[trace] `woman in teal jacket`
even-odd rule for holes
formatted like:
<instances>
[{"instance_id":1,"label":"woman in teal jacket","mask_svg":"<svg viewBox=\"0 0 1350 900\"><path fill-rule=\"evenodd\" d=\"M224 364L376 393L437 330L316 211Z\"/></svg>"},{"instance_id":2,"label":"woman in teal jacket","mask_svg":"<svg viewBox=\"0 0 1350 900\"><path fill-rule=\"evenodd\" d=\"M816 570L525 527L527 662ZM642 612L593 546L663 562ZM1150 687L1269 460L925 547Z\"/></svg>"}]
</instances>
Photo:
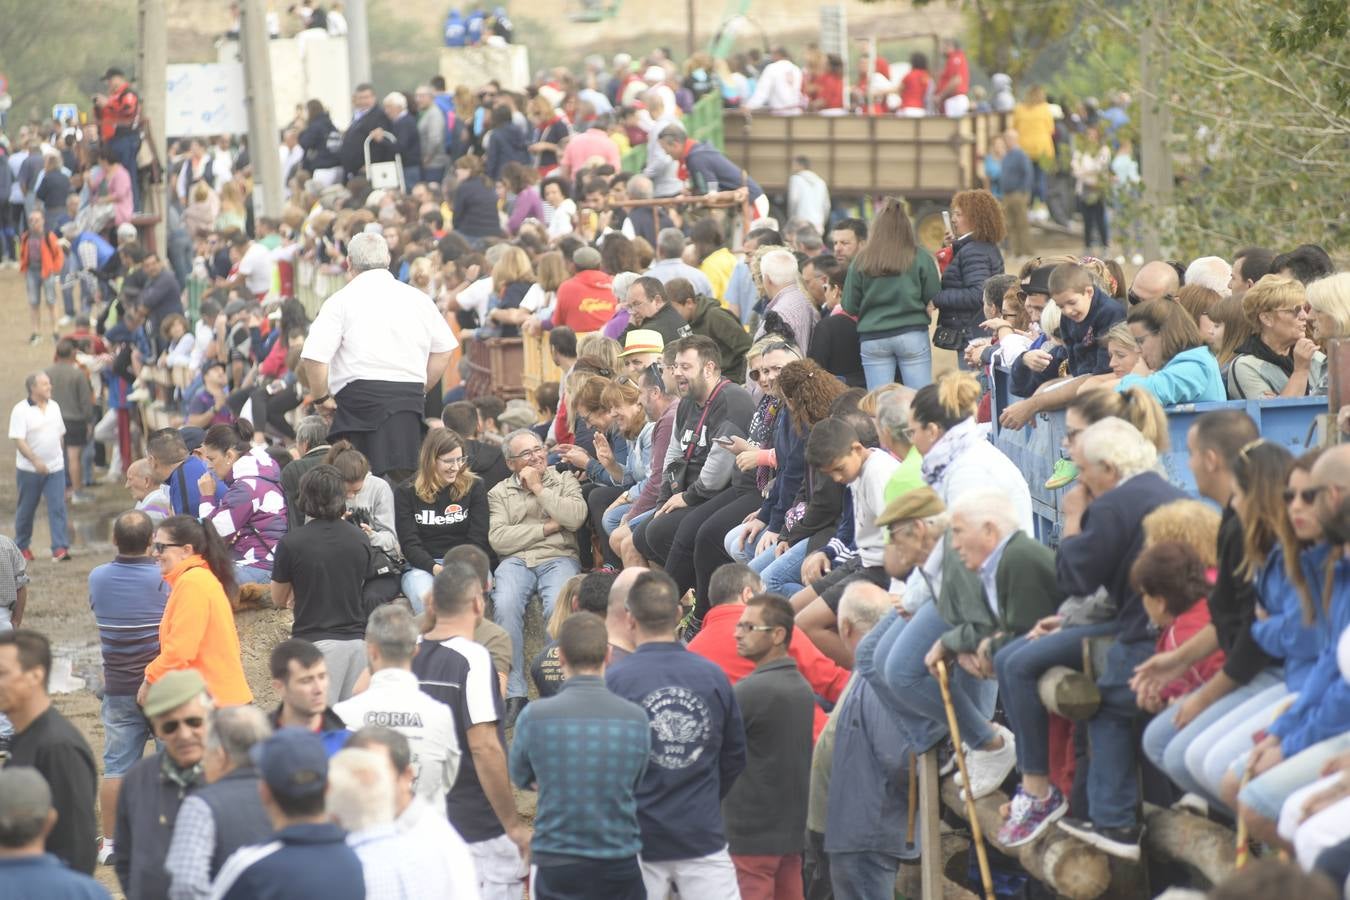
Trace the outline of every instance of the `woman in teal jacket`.
<instances>
[{"instance_id":1,"label":"woman in teal jacket","mask_svg":"<svg viewBox=\"0 0 1350 900\"><path fill-rule=\"evenodd\" d=\"M863 370L869 390L894 382L898 367L902 384L917 390L932 382L932 364L928 304L940 290L942 280L933 257L916 243L913 227L900 200L890 197L874 220L868 243L852 261L845 282L841 308L856 319Z\"/></svg>"},{"instance_id":2,"label":"woman in teal jacket","mask_svg":"<svg viewBox=\"0 0 1350 900\"><path fill-rule=\"evenodd\" d=\"M1178 303L1168 298L1140 303L1130 310L1126 321L1139 343L1143 362L1153 371L1147 375L1130 374L1121 379L1116 389L1122 391L1136 385L1146 388L1163 406L1212 401L1226 401L1227 395L1217 361L1188 312Z\"/></svg>"}]
</instances>

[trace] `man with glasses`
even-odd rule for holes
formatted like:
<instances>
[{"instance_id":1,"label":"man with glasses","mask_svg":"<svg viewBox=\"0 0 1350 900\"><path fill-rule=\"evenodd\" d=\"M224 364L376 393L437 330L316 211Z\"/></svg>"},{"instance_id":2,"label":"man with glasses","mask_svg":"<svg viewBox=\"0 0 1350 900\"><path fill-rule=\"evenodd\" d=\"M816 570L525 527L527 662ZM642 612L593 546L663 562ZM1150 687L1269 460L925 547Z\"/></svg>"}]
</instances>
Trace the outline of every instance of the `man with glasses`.
<instances>
[{"instance_id":1,"label":"man with glasses","mask_svg":"<svg viewBox=\"0 0 1350 900\"><path fill-rule=\"evenodd\" d=\"M1178 272L1170 263L1160 260L1155 260L1147 263L1138 270L1127 293L1128 302L1131 307L1140 303L1165 297L1175 297L1182 285Z\"/></svg>"},{"instance_id":2,"label":"man with glasses","mask_svg":"<svg viewBox=\"0 0 1350 900\"><path fill-rule=\"evenodd\" d=\"M754 670L733 687L746 732L747 766L722 802L729 846L742 898L800 897L813 739L815 695L788 650L793 634L794 611L785 597L772 594L759 594L748 599L735 626L737 655L755 664Z\"/></svg>"},{"instance_id":3,"label":"man with glasses","mask_svg":"<svg viewBox=\"0 0 1350 900\"><path fill-rule=\"evenodd\" d=\"M656 277L644 276L635 280L629 287L625 297L625 302L636 321L643 329L657 332L661 335L664 346L693 333L684 318L668 302L664 285Z\"/></svg>"},{"instance_id":4,"label":"man with glasses","mask_svg":"<svg viewBox=\"0 0 1350 900\"><path fill-rule=\"evenodd\" d=\"M170 881L165 864L179 808L186 796L204 783L203 771L208 717L213 705L202 676L192 668L170 672L150 686L143 707L161 751L137 763L127 774L117 802L114 865L122 890L131 898L166 898Z\"/></svg>"},{"instance_id":5,"label":"man with glasses","mask_svg":"<svg viewBox=\"0 0 1350 900\"><path fill-rule=\"evenodd\" d=\"M490 518L489 543L501 559L495 573L493 595L494 619L511 635L513 646L513 666L508 679L505 724L509 728L527 701L524 656L524 614L531 597L537 593L541 599L545 621L551 614L556 597L567 580L581 571L575 534L587 516L587 505L575 477L548 467L546 449L531 429L520 429L509 434L503 446L512 476L498 484L487 494Z\"/></svg>"}]
</instances>

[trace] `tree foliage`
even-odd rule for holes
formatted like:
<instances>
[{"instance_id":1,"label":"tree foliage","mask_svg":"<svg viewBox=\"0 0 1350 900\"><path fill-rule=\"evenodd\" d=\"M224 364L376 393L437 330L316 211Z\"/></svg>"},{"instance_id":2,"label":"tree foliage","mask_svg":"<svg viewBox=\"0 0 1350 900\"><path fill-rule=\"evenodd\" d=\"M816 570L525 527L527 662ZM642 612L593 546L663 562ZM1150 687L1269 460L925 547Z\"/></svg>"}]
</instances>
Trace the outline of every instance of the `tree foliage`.
<instances>
[{"instance_id":1,"label":"tree foliage","mask_svg":"<svg viewBox=\"0 0 1350 900\"><path fill-rule=\"evenodd\" d=\"M1090 36L1082 58L1086 66L1105 62L1104 48L1120 42L1139 47L1139 37L1152 21L1156 26L1155 82L1135 85L1136 108L1131 112L1137 124L1143 104L1156 104L1170 115L1171 129L1167 139L1176 175L1175 194L1167 208L1145 211L1164 227L1163 243L1181 255L1231 252L1236 246L1253 243L1286 249L1303 242L1318 242L1331 250L1350 251L1350 219L1345 200L1350 194L1350 50L1345 0L1299 0L1285 5L1258 0L1137 0L1122 7L1089 0L1087 18L1100 25ZM1119 74L1102 68L1103 80L1117 81Z\"/></svg>"},{"instance_id":2,"label":"tree foliage","mask_svg":"<svg viewBox=\"0 0 1350 900\"><path fill-rule=\"evenodd\" d=\"M130 71L135 63L135 3L130 0L81 0L77 2L35 2L31 0L0 0L0 48L0 70L7 78L14 105L7 116L11 132L17 122L49 115L53 103L72 102L88 110L90 95L103 89L99 79L109 65L118 65Z\"/></svg>"},{"instance_id":3,"label":"tree foliage","mask_svg":"<svg viewBox=\"0 0 1350 900\"><path fill-rule=\"evenodd\" d=\"M1043 53L1064 38L1074 26L1079 4L1070 0L960 0L965 24L965 41L970 58L985 71L1007 73L1017 81L1034 67ZM914 6L926 6L934 0L914 0Z\"/></svg>"}]
</instances>

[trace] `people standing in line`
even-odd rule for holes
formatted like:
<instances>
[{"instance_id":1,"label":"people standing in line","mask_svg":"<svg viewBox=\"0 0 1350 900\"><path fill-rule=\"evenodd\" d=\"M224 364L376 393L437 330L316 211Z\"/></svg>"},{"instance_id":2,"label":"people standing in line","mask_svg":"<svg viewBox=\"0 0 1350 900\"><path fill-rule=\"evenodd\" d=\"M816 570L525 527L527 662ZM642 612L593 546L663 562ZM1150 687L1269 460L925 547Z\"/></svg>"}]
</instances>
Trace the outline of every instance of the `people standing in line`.
<instances>
[{"instance_id":1,"label":"people standing in line","mask_svg":"<svg viewBox=\"0 0 1350 900\"><path fill-rule=\"evenodd\" d=\"M236 591L235 568L216 530L189 516L171 516L158 525L151 548L170 590L159 632L159 654L146 666L144 678L137 692L137 703L143 703L149 686L169 672L184 669L196 669L206 681L208 692L218 706L247 704L253 699L242 668L240 645L229 598Z\"/></svg>"},{"instance_id":2,"label":"people standing in line","mask_svg":"<svg viewBox=\"0 0 1350 900\"><path fill-rule=\"evenodd\" d=\"M734 691L746 734L746 767L722 803L729 846L743 900L772 900L802 897L802 855L804 851L816 696L787 651L793 634L794 611L785 597L762 593L748 599L735 626L737 654L755 664L754 671L736 684Z\"/></svg>"},{"instance_id":3,"label":"people standing in line","mask_svg":"<svg viewBox=\"0 0 1350 900\"><path fill-rule=\"evenodd\" d=\"M69 560L65 494L65 456L62 446L65 426L61 408L52 398L52 382L45 372L30 374L25 380L26 399L19 401L10 412L9 437L16 445L16 475L18 494L15 523L16 541L25 559L30 561L35 558L30 548L34 518L39 502L46 502L53 562Z\"/></svg>"},{"instance_id":4,"label":"people standing in line","mask_svg":"<svg viewBox=\"0 0 1350 900\"><path fill-rule=\"evenodd\" d=\"M11 766L0 771L0 897L61 898L65 900L109 900L109 892L92 878L67 868L58 857L44 850L48 838L60 817L53 805L52 792L42 774L29 766Z\"/></svg>"},{"instance_id":5,"label":"people standing in line","mask_svg":"<svg viewBox=\"0 0 1350 900\"><path fill-rule=\"evenodd\" d=\"M97 853L95 808L97 772L92 752L85 738L54 706L47 689L53 660L48 638L27 628L0 632L0 712L15 728L6 767L33 767L46 780L52 791L52 804L57 814L57 822L46 834L45 849L71 869L88 874L94 871Z\"/></svg>"},{"instance_id":6,"label":"people standing in line","mask_svg":"<svg viewBox=\"0 0 1350 900\"><path fill-rule=\"evenodd\" d=\"M536 872L533 888L539 897L603 896L617 900L643 900L647 895L638 856L641 846L636 794L650 761L651 735L646 712L638 704L619 698L605 686L604 674L609 642L604 621L594 614L580 611L563 622L558 635L558 656L566 681L554 697L540 699L521 713L509 754L512 779L521 789L535 788L540 794L531 849Z\"/></svg>"},{"instance_id":7,"label":"people standing in line","mask_svg":"<svg viewBox=\"0 0 1350 900\"><path fill-rule=\"evenodd\" d=\"M127 772L117 799L113 863L120 885L129 897L162 900L168 896L169 878L164 867L178 811L185 797L202 783L207 717L213 705L201 675L192 669L173 671L155 683L147 694L143 708L160 751L139 761Z\"/></svg>"},{"instance_id":8,"label":"people standing in line","mask_svg":"<svg viewBox=\"0 0 1350 900\"><path fill-rule=\"evenodd\" d=\"M197 900L210 895L211 884L228 858L241 847L266 841L274 831L259 796L260 775L249 754L273 732L262 711L250 705L211 710L207 717L207 729L201 766L203 779L180 805L164 864L168 879L168 900Z\"/></svg>"},{"instance_id":9,"label":"people standing in line","mask_svg":"<svg viewBox=\"0 0 1350 900\"><path fill-rule=\"evenodd\" d=\"M143 755L145 745L152 735L147 719L135 700L147 666L159 653L159 631L170 589L150 551L155 527L149 516L141 511L127 511L116 517L112 537L118 553L114 560L97 567L89 575L89 601L100 637L105 689L99 714L104 728L103 775L99 793L102 831L98 862L107 863L113 856L115 816L122 779Z\"/></svg>"},{"instance_id":10,"label":"people standing in line","mask_svg":"<svg viewBox=\"0 0 1350 900\"><path fill-rule=\"evenodd\" d=\"M721 803L746 765L745 733L734 692L718 666L689 652L674 636L682 612L674 580L661 571L639 574L628 593L627 615L638 649L609 668L605 683L612 692L642 706L651 722L652 747L649 764L637 793L638 816L642 837L641 868L649 897L665 897L673 885L684 896L714 899L739 897L735 867L727 849Z\"/></svg>"}]
</instances>

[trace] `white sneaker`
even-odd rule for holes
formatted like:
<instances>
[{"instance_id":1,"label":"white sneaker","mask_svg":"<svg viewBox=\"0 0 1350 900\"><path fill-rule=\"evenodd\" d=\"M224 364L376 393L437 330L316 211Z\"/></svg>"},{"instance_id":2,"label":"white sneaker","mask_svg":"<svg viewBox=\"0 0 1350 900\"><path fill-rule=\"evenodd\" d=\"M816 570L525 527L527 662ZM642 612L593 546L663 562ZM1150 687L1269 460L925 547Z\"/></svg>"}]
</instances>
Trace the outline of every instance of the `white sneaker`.
<instances>
[{"instance_id":1,"label":"white sneaker","mask_svg":"<svg viewBox=\"0 0 1350 900\"><path fill-rule=\"evenodd\" d=\"M58 327L65 327L69 326L73 323L73 319L69 316L63 315L57 322Z\"/></svg>"},{"instance_id":2,"label":"white sneaker","mask_svg":"<svg viewBox=\"0 0 1350 900\"><path fill-rule=\"evenodd\" d=\"M110 865L115 852L114 843L113 838L101 838L99 842L99 847L97 857L97 865Z\"/></svg>"},{"instance_id":3,"label":"white sneaker","mask_svg":"<svg viewBox=\"0 0 1350 900\"><path fill-rule=\"evenodd\" d=\"M1003 747L992 750L978 750L966 749L966 768L976 800L996 791L1016 766L1015 739L1012 733L1004 727L996 724L995 728L1003 740ZM964 787L961 792L963 800L967 791Z\"/></svg>"}]
</instances>

